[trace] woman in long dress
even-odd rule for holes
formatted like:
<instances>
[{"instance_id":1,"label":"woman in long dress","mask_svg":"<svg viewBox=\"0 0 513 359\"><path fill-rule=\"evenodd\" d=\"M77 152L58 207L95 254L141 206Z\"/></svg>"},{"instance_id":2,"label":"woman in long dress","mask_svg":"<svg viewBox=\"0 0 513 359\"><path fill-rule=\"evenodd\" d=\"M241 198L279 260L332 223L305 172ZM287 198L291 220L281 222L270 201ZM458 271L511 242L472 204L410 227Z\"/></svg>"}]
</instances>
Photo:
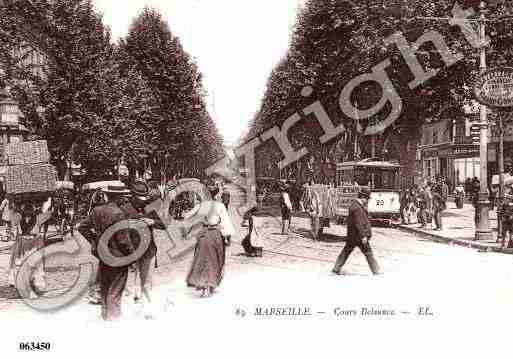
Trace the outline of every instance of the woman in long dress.
<instances>
[{"instance_id":1,"label":"woman in long dress","mask_svg":"<svg viewBox=\"0 0 513 359\"><path fill-rule=\"evenodd\" d=\"M221 222L220 215L213 214L206 217L204 226L197 235L197 241L193 260L190 271L187 277L187 286L193 287L202 292L201 296L211 296L222 280L225 261L225 241L218 226Z\"/></svg>"}]
</instances>

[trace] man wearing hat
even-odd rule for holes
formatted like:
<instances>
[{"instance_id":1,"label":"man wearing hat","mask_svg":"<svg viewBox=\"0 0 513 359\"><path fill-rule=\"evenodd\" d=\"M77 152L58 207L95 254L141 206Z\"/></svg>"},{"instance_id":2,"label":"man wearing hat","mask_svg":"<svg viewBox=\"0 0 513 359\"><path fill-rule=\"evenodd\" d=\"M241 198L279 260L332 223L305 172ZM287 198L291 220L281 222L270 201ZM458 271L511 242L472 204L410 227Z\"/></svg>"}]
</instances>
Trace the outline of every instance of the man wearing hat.
<instances>
[{"instance_id":1,"label":"man wearing hat","mask_svg":"<svg viewBox=\"0 0 513 359\"><path fill-rule=\"evenodd\" d=\"M132 219L145 218L151 220L151 222L146 223L150 225L150 229L166 230L165 224L159 219L158 214L154 212L147 214L145 208L152 200L157 199L150 195L150 190L148 185L142 181L137 181L132 184L131 189L132 195L129 202L123 203L121 209ZM141 293L149 304L151 304L151 293L152 285L151 270L154 265L156 260L157 248L154 239L153 230L150 231L151 236L148 248L144 254L138 259L136 263L140 281L140 287ZM137 233L133 232L130 234L137 236Z\"/></svg>"},{"instance_id":2,"label":"man wearing hat","mask_svg":"<svg viewBox=\"0 0 513 359\"><path fill-rule=\"evenodd\" d=\"M121 315L121 301L123 292L126 286L128 275L129 265L113 267L103 262L99 255L97 250L100 238L105 231L114 224L130 217L120 208L126 201L126 197L130 192L125 186L109 186L102 191L107 195L107 203L95 207L84 221L80 223L78 230L88 241L91 245L93 253L99 260L99 274L102 315L103 320L113 320L118 319ZM129 229L123 229L116 232L110 240L108 244L111 254L115 257L125 257L135 252L137 247L137 243L132 242Z\"/></svg>"},{"instance_id":3,"label":"man wearing hat","mask_svg":"<svg viewBox=\"0 0 513 359\"><path fill-rule=\"evenodd\" d=\"M349 214L347 220L347 235L346 244L336 261L332 272L338 275L340 275L342 267L346 262L353 250L357 247L360 249L365 256L371 270L374 275L380 274L380 269L375 259L370 245L370 241L372 236L371 227L368 215L367 207L370 196L370 189L367 187L360 187L358 193L358 198L353 201L349 209Z\"/></svg>"}]
</instances>

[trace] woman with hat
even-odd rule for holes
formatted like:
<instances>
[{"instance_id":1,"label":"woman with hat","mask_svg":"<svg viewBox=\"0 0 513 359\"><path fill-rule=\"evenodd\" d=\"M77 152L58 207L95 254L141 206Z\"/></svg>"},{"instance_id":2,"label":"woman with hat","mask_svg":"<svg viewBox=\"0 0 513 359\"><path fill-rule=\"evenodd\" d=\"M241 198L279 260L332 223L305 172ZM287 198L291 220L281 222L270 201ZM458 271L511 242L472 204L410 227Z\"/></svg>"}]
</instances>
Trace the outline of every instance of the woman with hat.
<instances>
[{"instance_id":1,"label":"woman with hat","mask_svg":"<svg viewBox=\"0 0 513 359\"><path fill-rule=\"evenodd\" d=\"M192 264L186 280L188 286L196 288L196 290L201 291L201 297L211 296L222 280L225 261L225 243L221 232L218 227L221 222L220 216L214 213L212 213L205 217L203 227L197 235L197 241Z\"/></svg>"}]
</instances>

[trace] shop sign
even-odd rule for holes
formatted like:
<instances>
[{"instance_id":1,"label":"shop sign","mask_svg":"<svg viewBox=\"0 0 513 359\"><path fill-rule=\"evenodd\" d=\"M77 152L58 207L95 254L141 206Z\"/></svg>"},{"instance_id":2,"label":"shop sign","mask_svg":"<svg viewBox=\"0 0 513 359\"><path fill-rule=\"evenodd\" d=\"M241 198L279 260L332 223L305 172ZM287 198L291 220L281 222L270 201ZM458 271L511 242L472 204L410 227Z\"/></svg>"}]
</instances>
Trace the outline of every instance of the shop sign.
<instances>
[{"instance_id":1,"label":"shop sign","mask_svg":"<svg viewBox=\"0 0 513 359\"><path fill-rule=\"evenodd\" d=\"M442 149L440 150L436 149L430 150L423 150L423 158L447 157L461 157L466 158L475 157L479 157L479 147L474 145L470 145L468 146L457 146L449 148Z\"/></svg>"},{"instance_id":2,"label":"shop sign","mask_svg":"<svg viewBox=\"0 0 513 359\"><path fill-rule=\"evenodd\" d=\"M513 68L507 67L500 67L502 68L492 69L487 71L479 77L474 86L474 93L477 101L486 106L503 109L513 107Z\"/></svg>"}]
</instances>

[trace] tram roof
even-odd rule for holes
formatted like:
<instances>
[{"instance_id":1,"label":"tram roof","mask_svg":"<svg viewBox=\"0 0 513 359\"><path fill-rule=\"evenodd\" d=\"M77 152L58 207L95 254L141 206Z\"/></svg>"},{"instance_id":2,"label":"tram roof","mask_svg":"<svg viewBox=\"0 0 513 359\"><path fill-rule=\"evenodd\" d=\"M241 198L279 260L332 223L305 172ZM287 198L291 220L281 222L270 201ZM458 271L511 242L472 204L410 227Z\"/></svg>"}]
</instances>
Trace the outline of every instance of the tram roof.
<instances>
[{"instance_id":1,"label":"tram roof","mask_svg":"<svg viewBox=\"0 0 513 359\"><path fill-rule=\"evenodd\" d=\"M337 164L337 169L342 169L352 167L365 167L369 168L388 169L397 169L402 167L398 164L393 162L387 161L381 161L377 159L369 158L371 159L366 159L359 161L354 161L342 162Z\"/></svg>"}]
</instances>

